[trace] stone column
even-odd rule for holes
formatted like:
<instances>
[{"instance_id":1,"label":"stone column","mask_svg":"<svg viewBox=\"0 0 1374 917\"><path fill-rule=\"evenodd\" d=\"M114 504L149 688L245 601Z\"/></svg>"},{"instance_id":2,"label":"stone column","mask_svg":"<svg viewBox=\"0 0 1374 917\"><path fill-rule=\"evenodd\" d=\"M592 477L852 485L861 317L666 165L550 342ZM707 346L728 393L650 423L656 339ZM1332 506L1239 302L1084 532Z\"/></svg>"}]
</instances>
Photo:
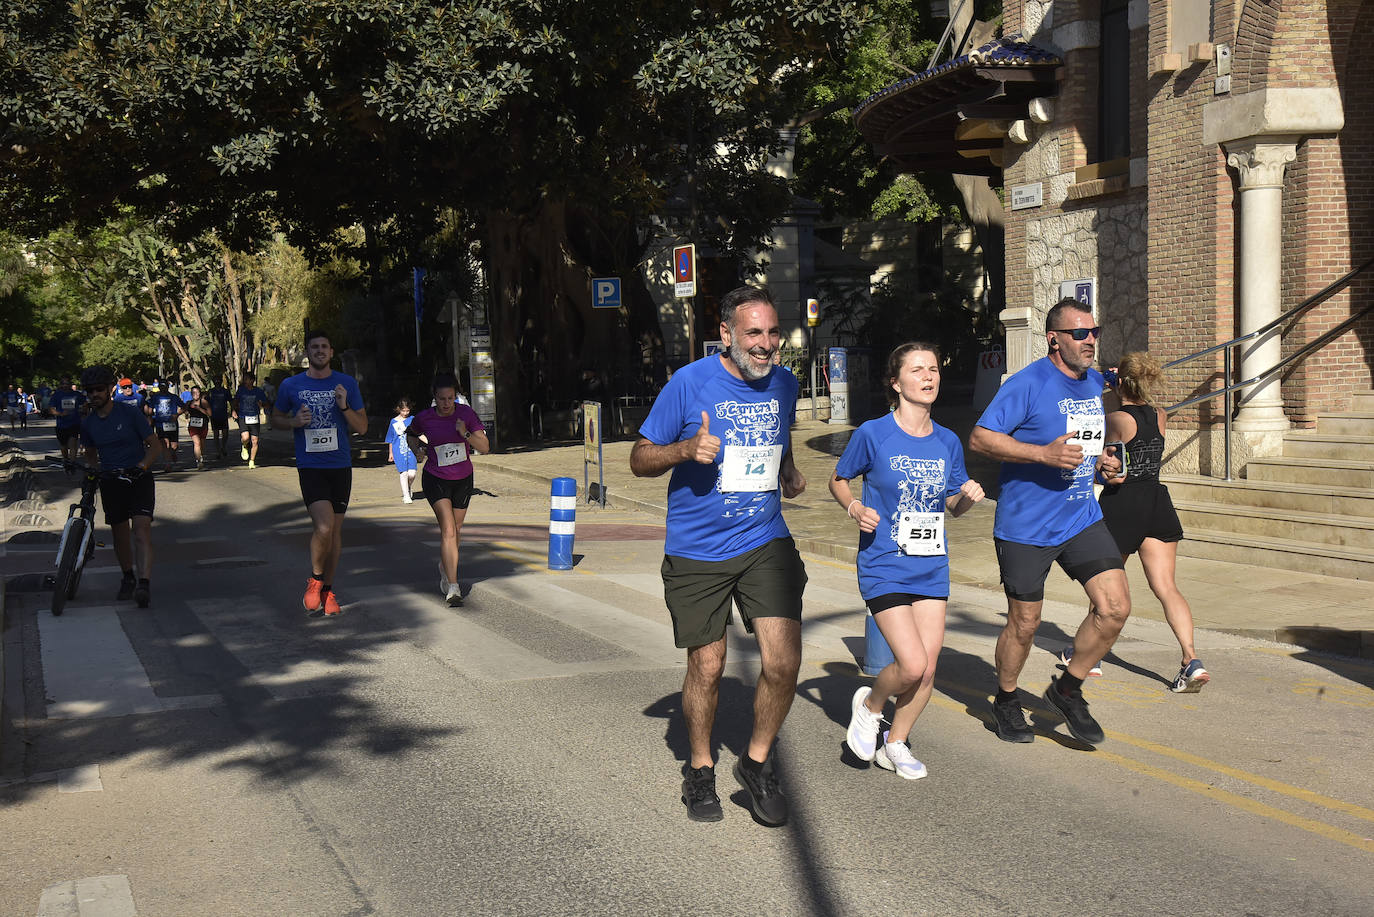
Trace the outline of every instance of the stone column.
<instances>
[{"instance_id":1,"label":"stone column","mask_svg":"<svg viewBox=\"0 0 1374 917\"><path fill-rule=\"evenodd\" d=\"M1238 276L1239 290L1240 336L1256 330L1281 315L1282 217L1282 189L1285 166L1296 158L1296 143L1287 138L1254 137L1225 144L1228 162L1240 175L1240 252ZM1260 433L1288 430L1290 425L1284 411L1279 376L1239 391L1239 412L1233 427L1238 431ZM1281 358L1281 339L1277 328L1240 346L1239 379L1252 378L1277 364Z\"/></svg>"}]
</instances>

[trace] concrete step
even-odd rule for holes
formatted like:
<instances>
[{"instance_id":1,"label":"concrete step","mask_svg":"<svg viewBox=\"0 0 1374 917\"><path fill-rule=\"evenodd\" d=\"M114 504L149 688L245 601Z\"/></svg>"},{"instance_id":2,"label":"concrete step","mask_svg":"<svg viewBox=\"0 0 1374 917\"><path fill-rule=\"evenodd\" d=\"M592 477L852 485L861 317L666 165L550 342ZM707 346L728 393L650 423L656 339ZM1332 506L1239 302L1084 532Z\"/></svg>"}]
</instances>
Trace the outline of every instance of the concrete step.
<instances>
[{"instance_id":1,"label":"concrete step","mask_svg":"<svg viewBox=\"0 0 1374 917\"><path fill-rule=\"evenodd\" d=\"M1239 536L1258 536L1309 544L1314 552L1323 551L1330 546L1360 550L1374 556L1374 519L1240 505L1229 505L1175 499L1174 503L1186 532L1201 530L1229 533Z\"/></svg>"},{"instance_id":2,"label":"concrete step","mask_svg":"<svg viewBox=\"0 0 1374 917\"><path fill-rule=\"evenodd\" d=\"M1285 539L1251 535L1244 536L1228 531L1215 531L1199 528L1188 529L1179 550L1184 556L1361 580L1374 580L1374 552L1355 548L1326 547L1314 554L1312 545Z\"/></svg>"},{"instance_id":3,"label":"concrete step","mask_svg":"<svg viewBox=\"0 0 1374 917\"><path fill-rule=\"evenodd\" d=\"M1364 413L1374 413L1374 390L1367 390L1353 392L1351 410Z\"/></svg>"},{"instance_id":4,"label":"concrete step","mask_svg":"<svg viewBox=\"0 0 1374 917\"><path fill-rule=\"evenodd\" d=\"M1319 413L1316 429L1319 433L1344 436L1374 437L1374 413L1346 412Z\"/></svg>"},{"instance_id":5,"label":"concrete step","mask_svg":"<svg viewBox=\"0 0 1374 917\"><path fill-rule=\"evenodd\" d=\"M1284 435L1283 455L1287 457L1308 458L1332 458L1362 461L1374 461L1374 436L1357 436L1335 435L1322 432L1304 431L1290 431Z\"/></svg>"},{"instance_id":6,"label":"concrete step","mask_svg":"<svg viewBox=\"0 0 1374 917\"><path fill-rule=\"evenodd\" d=\"M1247 480L1256 481L1327 485L1338 488L1374 488L1374 461L1364 461L1330 458L1254 457L1246 465Z\"/></svg>"},{"instance_id":7,"label":"concrete step","mask_svg":"<svg viewBox=\"0 0 1374 917\"><path fill-rule=\"evenodd\" d=\"M1316 484L1262 481L1253 479L1228 481L1204 476L1164 476L1160 479L1166 483L1175 502L1212 503L1231 506L1298 511L1336 517L1355 517L1374 520L1374 488L1338 488L1329 483Z\"/></svg>"}]
</instances>

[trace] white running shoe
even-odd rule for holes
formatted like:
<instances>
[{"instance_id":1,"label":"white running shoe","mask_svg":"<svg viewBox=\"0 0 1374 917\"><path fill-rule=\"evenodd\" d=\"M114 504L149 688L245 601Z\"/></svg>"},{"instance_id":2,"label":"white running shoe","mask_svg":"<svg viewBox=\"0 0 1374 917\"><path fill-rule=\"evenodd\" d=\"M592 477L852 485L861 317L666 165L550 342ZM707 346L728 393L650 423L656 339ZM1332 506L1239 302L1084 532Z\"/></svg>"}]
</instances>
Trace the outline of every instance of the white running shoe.
<instances>
[{"instance_id":1,"label":"white running shoe","mask_svg":"<svg viewBox=\"0 0 1374 917\"><path fill-rule=\"evenodd\" d=\"M408 504L413 503L413 498L407 495L403 497L403 503Z\"/></svg>"},{"instance_id":2,"label":"white running shoe","mask_svg":"<svg viewBox=\"0 0 1374 917\"><path fill-rule=\"evenodd\" d=\"M449 585L446 595L446 602L449 607L458 607L462 606L463 602L460 585L456 583Z\"/></svg>"},{"instance_id":3,"label":"white running shoe","mask_svg":"<svg viewBox=\"0 0 1374 917\"><path fill-rule=\"evenodd\" d=\"M905 779L913 780L925 778L928 774L926 766L913 756L907 744L903 742L887 742L888 733L884 731L883 738L884 744L877 749L875 762L879 767L893 771Z\"/></svg>"},{"instance_id":4,"label":"white running shoe","mask_svg":"<svg viewBox=\"0 0 1374 917\"><path fill-rule=\"evenodd\" d=\"M1073 646L1071 645L1060 652L1060 661L1066 668L1073 655ZM1103 675L1103 671L1101 665L1101 661L1090 668L1089 676L1099 677Z\"/></svg>"},{"instance_id":5,"label":"white running shoe","mask_svg":"<svg viewBox=\"0 0 1374 917\"><path fill-rule=\"evenodd\" d=\"M451 585L447 579L441 560L438 564L439 580L439 591L447 597Z\"/></svg>"},{"instance_id":6,"label":"white running shoe","mask_svg":"<svg viewBox=\"0 0 1374 917\"><path fill-rule=\"evenodd\" d=\"M873 761L877 750L877 742L881 721L881 716L869 710L866 703L871 694L871 687L863 686L856 690L851 703L852 713L846 736L846 742L850 750L863 761Z\"/></svg>"}]
</instances>

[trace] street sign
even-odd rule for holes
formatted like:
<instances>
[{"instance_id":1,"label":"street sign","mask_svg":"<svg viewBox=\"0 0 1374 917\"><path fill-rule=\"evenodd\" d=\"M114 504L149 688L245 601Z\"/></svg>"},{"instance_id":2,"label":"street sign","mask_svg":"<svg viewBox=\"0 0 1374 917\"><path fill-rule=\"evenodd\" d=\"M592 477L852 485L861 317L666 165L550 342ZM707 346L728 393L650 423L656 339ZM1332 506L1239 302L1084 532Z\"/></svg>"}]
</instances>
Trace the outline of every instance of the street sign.
<instances>
[{"instance_id":1,"label":"street sign","mask_svg":"<svg viewBox=\"0 0 1374 917\"><path fill-rule=\"evenodd\" d=\"M1086 279L1065 280L1060 283L1060 298L1072 298L1089 307L1096 316L1096 278L1084 278Z\"/></svg>"},{"instance_id":2,"label":"street sign","mask_svg":"<svg viewBox=\"0 0 1374 917\"><path fill-rule=\"evenodd\" d=\"M818 299L811 298L807 300L807 325L812 328L817 327L820 323L820 304Z\"/></svg>"},{"instance_id":3,"label":"street sign","mask_svg":"<svg viewBox=\"0 0 1374 917\"><path fill-rule=\"evenodd\" d=\"M690 297L696 295L696 253L694 244L688 244L673 247L674 295L679 298Z\"/></svg>"},{"instance_id":4,"label":"street sign","mask_svg":"<svg viewBox=\"0 0 1374 917\"><path fill-rule=\"evenodd\" d=\"M602 308L619 309L622 303L621 290L621 279L617 277L592 278L593 308Z\"/></svg>"}]
</instances>

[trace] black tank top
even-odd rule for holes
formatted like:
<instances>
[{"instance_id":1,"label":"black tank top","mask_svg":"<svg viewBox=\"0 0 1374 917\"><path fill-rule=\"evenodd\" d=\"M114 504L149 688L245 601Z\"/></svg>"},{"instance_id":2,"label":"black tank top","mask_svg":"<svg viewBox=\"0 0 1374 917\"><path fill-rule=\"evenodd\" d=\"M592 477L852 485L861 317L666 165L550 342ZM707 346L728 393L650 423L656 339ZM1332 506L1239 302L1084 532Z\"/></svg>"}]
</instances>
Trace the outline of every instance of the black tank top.
<instances>
[{"instance_id":1,"label":"black tank top","mask_svg":"<svg viewBox=\"0 0 1374 917\"><path fill-rule=\"evenodd\" d=\"M1165 442L1164 435L1159 431L1156 408L1148 405L1122 405L1121 409L1136 421L1137 433L1126 445L1128 473L1127 483L1138 481L1158 482Z\"/></svg>"}]
</instances>

